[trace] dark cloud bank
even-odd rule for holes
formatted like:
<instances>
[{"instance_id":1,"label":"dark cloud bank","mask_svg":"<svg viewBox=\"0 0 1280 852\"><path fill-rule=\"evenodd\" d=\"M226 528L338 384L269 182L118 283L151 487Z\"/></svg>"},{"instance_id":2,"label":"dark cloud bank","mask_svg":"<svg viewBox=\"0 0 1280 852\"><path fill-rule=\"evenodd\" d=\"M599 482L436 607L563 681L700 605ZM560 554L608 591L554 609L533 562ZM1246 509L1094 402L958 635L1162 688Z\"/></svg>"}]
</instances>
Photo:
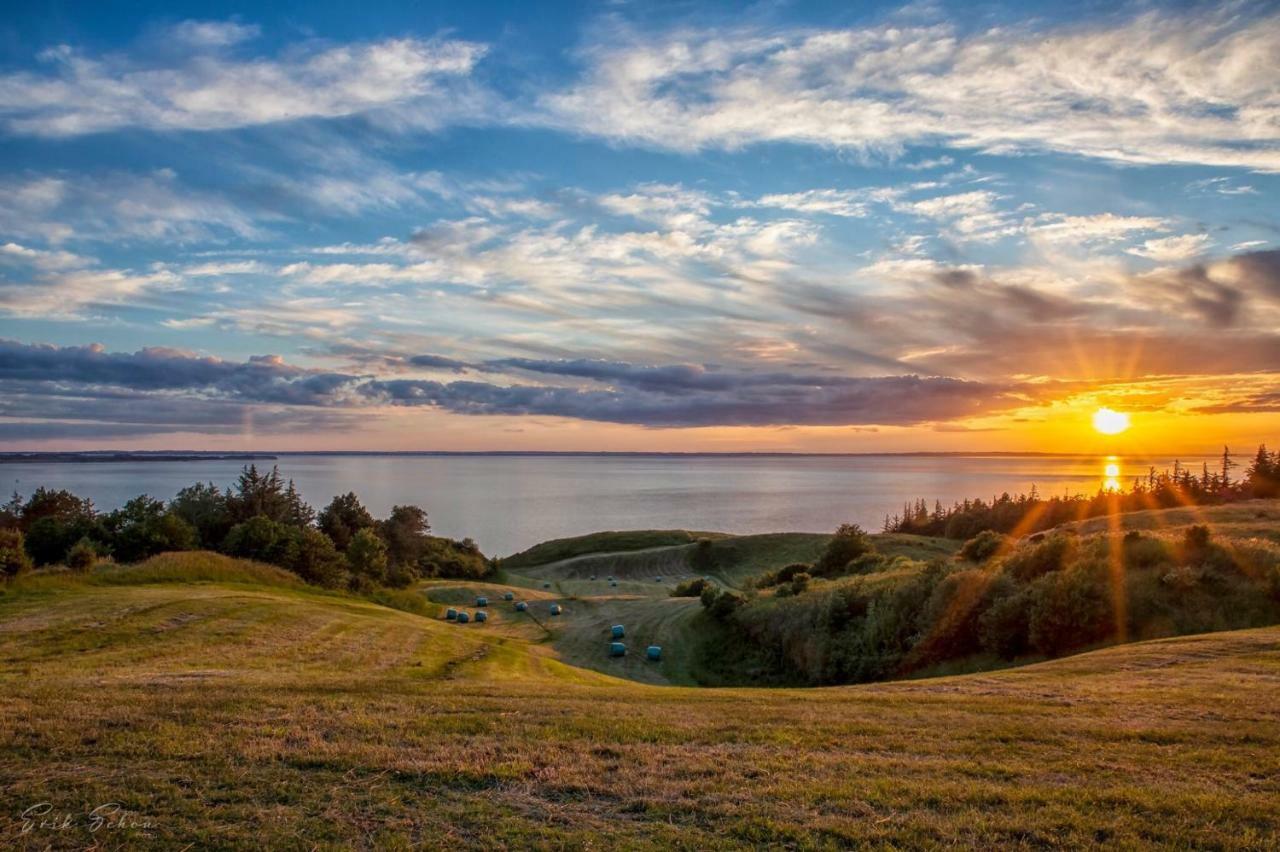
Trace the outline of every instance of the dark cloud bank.
<instances>
[{"instance_id":1,"label":"dark cloud bank","mask_svg":"<svg viewBox=\"0 0 1280 852\"><path fill-rule=\"evenodd\" d=\"M274 407L258 423L280 422L288 409L319 426L307 410L320 409L342 417L373 406L425 406L471 415L539 415L654 427L805 425L903 425L960 418L1010 408L1026 400L1010 387L947 378L909 375L862 378L780 371L755 372L690 365L649 366L607 361L510 359L470 365L435 356L415 356L409 363L482 373L521 373L579 382L579 386L392 378L302 369L270 355L235 363L166 349L145 349L132 353L109 352L98 346L68 347L0 341L0 382L6 390L0 416L92 421L102 425L101 437L117 436L125 424L136 424L137 434L233 427L249 407ZM0 435L11 438L35 432L31 424L8 423ZM59 427L70 435L93 429L87 425ZM150 407L154 417L138 415Z\"/></svg>"}]
</instances>

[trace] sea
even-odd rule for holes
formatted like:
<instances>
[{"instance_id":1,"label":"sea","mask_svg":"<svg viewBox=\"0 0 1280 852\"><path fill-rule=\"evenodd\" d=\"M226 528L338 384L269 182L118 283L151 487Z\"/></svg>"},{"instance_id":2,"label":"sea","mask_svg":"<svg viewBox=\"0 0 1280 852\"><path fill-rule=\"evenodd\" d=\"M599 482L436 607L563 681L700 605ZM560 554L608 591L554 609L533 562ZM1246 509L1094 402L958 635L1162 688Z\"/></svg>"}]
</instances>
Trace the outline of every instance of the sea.
<instances>
[{"instance_id":1,"label":"sea","mask_svg":"<svg viewBox=\"0 0 1280 852\"><path fill-rule=\"evenodd\" d=\"M360 454L283 453L253 462L261 467L275 464L317 510L337 494L353 490L375 515L385 515L394 504L414 504L425 508L435 534L475 540L486 554L505 556L546 540L605 530L673 528L743 534L784 531L824 532L850 521L876 532L905 502L924 497L929 504L1036 490L1043 496L1095 492L1101 487L1127 486L1135 476L1172 468L1173 458L1134 458L1073 455L934 454L841 455L715 454ZM99 510L113 510L140 493L167 500L183 487L198 481L230 486L246 462L241 459L182 459L93 462L38 460L0 464L0 488L26 495L39 486L65 488L92 499ZM1180 459L1197 472L1205 458Z\"/></svg>"}]
</instances>

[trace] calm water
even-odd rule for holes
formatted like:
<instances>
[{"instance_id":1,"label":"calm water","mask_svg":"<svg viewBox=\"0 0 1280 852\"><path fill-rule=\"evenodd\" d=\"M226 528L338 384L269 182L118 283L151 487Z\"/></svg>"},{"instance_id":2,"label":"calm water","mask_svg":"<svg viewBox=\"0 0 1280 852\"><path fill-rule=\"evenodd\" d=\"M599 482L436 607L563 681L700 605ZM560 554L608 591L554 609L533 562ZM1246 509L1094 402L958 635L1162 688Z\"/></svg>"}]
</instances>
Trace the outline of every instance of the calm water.
<instances>
[{"instance_id":1,"label":"calm water","mask_svg":"<svg viewBox=\"0 0 1280 852\"><path fill-rule=\"evenodd\" d=\"M280 455L278 463L284 477L293 478L306 499L319 509L335 494L353 489L375 515L384 515L394 503L414 503L427 509L434 532L452 537L472 536L486 553L505 555L548 539L608 529L675 528L742 533L781 531L828 531L849 520L878 531L886 513L896 512L905 500L921 497L944 502L1028 490L1034 482L1042 495L1096 491L1106 478L1105 465L1118 464L1118 481L1125 485L1152 465L1165 470L1173 459L1105 459L1098 457L921 456L802 457L664 456L348 456ZM0 465L1 488L29 494L37 485L65 488L93 499L99 509L110 510L142 492L165 500L196 480L231 485L243 464L234 460L124 463L29 463ZM1202 459L1183 459L1197 471Z\"/></svg>"}]
</instances>

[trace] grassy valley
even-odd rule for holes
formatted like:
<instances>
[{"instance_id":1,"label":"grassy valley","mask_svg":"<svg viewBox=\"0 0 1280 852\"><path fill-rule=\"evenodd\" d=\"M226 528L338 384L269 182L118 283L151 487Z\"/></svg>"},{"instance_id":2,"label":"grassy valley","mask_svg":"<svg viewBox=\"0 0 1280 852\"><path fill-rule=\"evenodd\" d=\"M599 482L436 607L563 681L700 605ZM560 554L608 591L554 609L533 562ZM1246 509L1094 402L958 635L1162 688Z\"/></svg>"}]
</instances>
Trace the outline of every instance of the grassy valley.
<instances>
[{"instance_id":1,"label":"grassy valley","mask_svg":"<svg viewBox=\"0 0 1280 852\"><path fill-rule=\"evenodd\" d=\"M809 653L819 660L830 598L890 595L930 576L1001 575L1049 539L1005 541L979 561L958 542L897 534L869 537L876 558L855 562L863 572L816 578L788 593L760 578L807 558L820 565L831 535L720 536L662 533L561 542L483 579L421 579L404 591L322 589L278 567L204 552L163 554L130 566L102 563L79 574L54 567L18 576L0 594L0 769L10 807L0 819L0 834L19 848L226 848L584 846L659 848L922 846L1264 848L1274 842L1280 790L1280 626L1137 641L1036 663L1045 655L957 662L976 673L825 688L697 688L695 683L809 683L803 655L752 630L769 621L808 625ZM1102 529L1085 522L1068 534L1086 557L1093 539L1121 541L1129 528L1167 544L1168 573L1181 570L1179 544L1198 522L1210 525L1214 548L1259 559L1276 551L1280 509L1272 501L1181 513L1177 510L1126 515ZM714 593L742 596L732 620L718 617L697 598L670 595L695 563L708 566ZM1189 591L1177 576L1178 605L1190 613L1240 591L1209 565ZM448 607L475 613L475 597L488 597L488 621L461 625L443 618ZM24 809L43 803L74 818L66 828L45 827ZM109 828L90 833L84 815L106 802L119 804ZM608 657L609 627L624 624L628 655ZM1084 569L1070 561L1032 580ZM643 658L650 643L663 645L660 663ZM1249 589L1271 595L1265 573Z\"/></svg>"}]
</instances>

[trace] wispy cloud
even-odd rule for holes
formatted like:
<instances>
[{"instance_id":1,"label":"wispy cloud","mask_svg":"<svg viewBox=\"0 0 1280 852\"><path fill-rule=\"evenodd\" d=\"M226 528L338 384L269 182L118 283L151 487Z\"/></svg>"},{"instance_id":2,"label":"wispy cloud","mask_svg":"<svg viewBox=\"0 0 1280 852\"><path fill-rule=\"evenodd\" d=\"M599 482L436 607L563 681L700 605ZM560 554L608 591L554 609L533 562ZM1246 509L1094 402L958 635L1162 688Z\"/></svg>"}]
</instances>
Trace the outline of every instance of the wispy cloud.
<instances>
[{"instance_id":1,"label":"wispy cloud","mask_svg":"<svg viewBox=\"0 0 1280 852\"><path fill-rule=\"evenodd\" d=\"M217 130L309 118L335 118L418 101L440 121L460 107L450 96L464 94L450 87L466 78L487 50L483 45L459 40L409 38L340 45L303 43L275 57L236 58L220 49L251 36L254 30L234 23L190 22L178 26L172 34L191 48L186 55L155 66L130 56L114 54L91 56L65 44L45 50L41 56L47 70L15 72L0 77L0 120L10 132L57 137L136 127L158 130Z\"/></svg>"},{"instance_id":2,"label":"wispy cloud","mask_svg":"<svg viewBox=\"0 0 1280 852\"><path fill-rule=\"evenodd\" d=\"M1196 163L1280 171L1274 83L1280 71L1275 45L1280 38L1280 15L1247 15L1235 9L1143 14L1129 20L1037 30L1005 26L965 35L948 24L824 30L684 30L654 33L618 28L583 45L584 79L542 98L545 122L618 140L688 150L783 141L895 153L911 142L939 142L991 152L1050 150L1131 163Z\"/></svg>"}]
</instances>

